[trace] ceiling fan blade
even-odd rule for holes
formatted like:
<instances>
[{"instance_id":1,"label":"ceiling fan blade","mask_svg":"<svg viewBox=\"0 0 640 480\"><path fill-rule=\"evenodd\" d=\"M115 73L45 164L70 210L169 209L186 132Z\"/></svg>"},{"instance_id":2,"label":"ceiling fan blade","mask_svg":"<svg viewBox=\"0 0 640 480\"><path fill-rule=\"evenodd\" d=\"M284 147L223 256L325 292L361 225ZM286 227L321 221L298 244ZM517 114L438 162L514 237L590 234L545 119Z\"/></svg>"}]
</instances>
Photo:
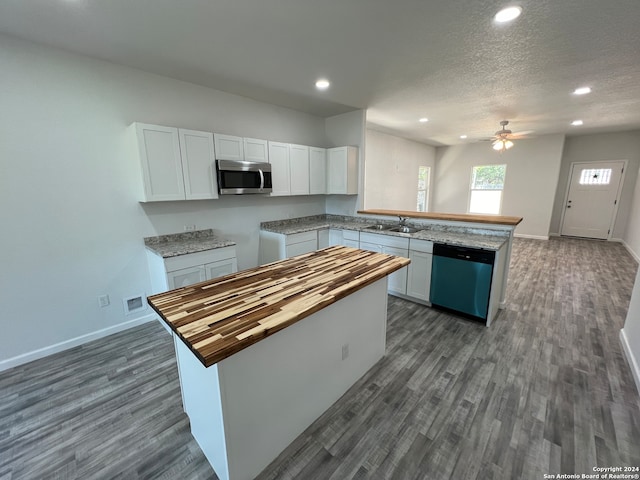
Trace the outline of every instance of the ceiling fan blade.
<instances>
[{"instance_id":1,"label":"ceiling fan blade","mask_svg":"<svg viewBox=\"0 0 640 480\"><path fill-rule=\"evenodd\" d=\"M522 131L515 132L509 136L512 137L510 138L516 139L528 137L535 132L532 130L526 130Z\"/></svg>"}]
</instances>

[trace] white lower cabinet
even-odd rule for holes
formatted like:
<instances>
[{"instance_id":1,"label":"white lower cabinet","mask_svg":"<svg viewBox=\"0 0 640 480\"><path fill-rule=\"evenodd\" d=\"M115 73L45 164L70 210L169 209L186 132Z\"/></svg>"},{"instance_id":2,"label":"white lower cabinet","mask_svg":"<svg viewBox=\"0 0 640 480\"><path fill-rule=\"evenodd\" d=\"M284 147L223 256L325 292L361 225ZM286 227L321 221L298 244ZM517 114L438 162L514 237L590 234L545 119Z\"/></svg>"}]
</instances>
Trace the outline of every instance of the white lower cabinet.
<instances>
[{"instance_id":1,"label":"white lower cabinet","mask_svg":"<svg viewBox=\"0 0 640 480\"><path fill-rule=\"evenodd\" d=\"M359 242L360 240L360 235L358 231L346 230L342 230L342 245L354 248L360 248Z\"/></svg>"},{"instance_id":2,"label":"white lower cabinet","mask_svg":"<svg viewBox=\"0 0 640 480\"><path fill-rule=\"evenodd\" d=\"M147 249L147 258L152 284L152 294L160 293L172 289L182 287L228 274L237 272L237 262L235 246L229 246L193 253L165 258Z\"/></svg>"},{"instance_id":3,"label":"white lower cabinet","mask_svg":"<svg viewBox=\"0 0 640 480\"><path fill-rule=\"evenodd\" d=\"M188 286L202 281L209 280L233 273L237 272L237 259L234 257L228 259L211 262L206 264L173 271L167 273L168 288L173 289Z\"/></svg>"},{"instance_id":4,"label":"white lower cabinet","mask_svg":"<svg viewBox=\"0 0 640 480\"><path fill-rule=\"evenodd\" d=\"M204 266L200 265L183 269L167 272L167 277L168 289L174 289L194 284L206 280Z\"/></svg>"},{"instance_id":5,"label":"white lower cabinet","mask_svg":"<svg viewBox=\"0 0 640 480\"><path fill-rule=\"evenodd\" d=\"M409 257L411 261L408 267L407 284L407 296L426 302L430 302L429 298L431 277L433 243L425 240L417 240L411 239L409 243Z\"/></svg>"},{"instance_id":6,"label":"white lower cabinet","mask_svg":"<svg viewBox=\"0 0 640 480\"><path fill-rule=\"evenodd\" d=\"M330 244L330 231L327 229L320 229L322 230L318 230L318 249L327 248Z\"/></svg>"},{"instance_id":7,"label":"white lower cabinet","mask_svg":"<svg viewBox=\"0 0 640 480\"><path fill-rule=\"evenodd\" d=\"M286 258L294 256L300 255L314 251L318 249L317 232L313 231L311 232L304 232L299 234L287 235L286 234L285 245Z\"/></svg>"},{"instance_id":8,"label":"white lower cabinet","mask_svg":"<svg viewBox=\"0 0 640 480\"><path fill-rule=\"evenodd\" d=\"M310 231L286 235L278 233L265 231L260 231L260 265L273 262L294 256L314 251L318 249L318 230Z\"/></svg>"},{"instance_id":9,"label":"white lower cabinet","mask_svg":"<svg viewBox=\"0 0 640 480\"><path fill-rule=\"evenodd\" d=\"M152 295L177 288L184 287L203 281L219 277L228 274L237 272L237 260L235 246L228 246L209 250L171 257L164 258L157 254L147 249L147 260L151 279ZM165 322L161 322L164 327L169 330Z\"/></svg>"},{"instance_id":10,"label":"white lower cabinet","mask_svg":"<svg viewBox=\"0 0 640 480\"><path fill-rule=\"evenodd\" d=\"M380 253L384 253L401 257L409 258L409 239L402 237L364 232L359 235L359 248ZM403 295L407 295L407 266L401 269L396 271L389 275L388 280L388 292Z\"/></svg>"}]
</instances>

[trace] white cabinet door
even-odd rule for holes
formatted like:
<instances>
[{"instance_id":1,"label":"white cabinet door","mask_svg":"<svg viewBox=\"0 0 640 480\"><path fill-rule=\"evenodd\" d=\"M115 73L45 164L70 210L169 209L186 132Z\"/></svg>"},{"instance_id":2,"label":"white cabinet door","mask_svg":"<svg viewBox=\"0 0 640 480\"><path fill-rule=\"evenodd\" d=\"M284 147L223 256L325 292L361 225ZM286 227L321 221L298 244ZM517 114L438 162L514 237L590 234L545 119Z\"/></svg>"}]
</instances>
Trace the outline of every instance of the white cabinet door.
<instances>
[{"instance_id":1,"label":"white cabinet door","mask_svg":"<svg viewBox=\"0 0 640 480\"><path fill-rule=\"evenodd\" d=\"M269 156L269 162L272 167L272 191L271 196L283 196L290 195L290 175L289 144L276 142L268 142Z\"/></svg>"},{"instance_id":2,"label":"white cabinet door","mask_svg":"<svg viewBox=\"0 0 640 480\"><path fill-rule=\"evenodd\" d=\"M201 265L173 271L167 273L168 284L170 290L173 289L187 286L206 280L204 267Z\"/></svg>"},{"instance_id":3,"label":"white cabinet door","mask_svg":"<svg viewBox=\"0 0 640 480\"><path fill-rule=\"evenodd\" d=\"M206 280L217 278L222 276L237 272L237 262L236 258L231 258L223 260L210 263L204 265Z\"/></svg>"},{"instance_id":4,"label":"white cabinet door","mask_svg":"<svg viewBox=\"0 0 640 480\"><path fill-rule=\"evenodd\" d=\"M326 179L327 161L326 163L326 148L309 147L309 194L324 194L327 192Z\"/></svg>"},{"instance_id":5,"label":"white cabinet door","mask_svg":"<svg viewBox=\"0 0 640 480\"><path fill-rule=\"evenodd\" d=\"M330 234L328 229L323 229L318 231L318 249L327 248L330 244Z\"/></svg>"},{"instance_id":6,"label":"white cabinet door","mask_svg":"<svg viewBox=\"0 0 640 480\"><path fill-rule=\"evenodd\" d=\"M185 196L179 140L177 128L168 127L138 123L134 124L137 141L139 158L141 163L144 188L144 193L141 200L146 202L161 201L184 200Z\"/></svg>"},{"instance_id":7,"label":"white cabinet door","mask_svg":"<svg viewBox=\"0 0 640 480\"><path fill-rule=\"evenodd\" d=\"M244 160L248 161L261 162L268 162L268 142L265 140L249 138L243 138L244 150Z\"/></svg>"},{"instance_id":8,"label":"white cabinet door","mask_svg":"<svg viewBox=\"0 0 640 480\"><path fill-rule=\"evenodd\" d=\"M346 147L339 147L327 149L327 194L358 194L357 153L357 147L348 146Z\"/></svg>"},{"instance_id":9,"label":"white cabinet door","mask_svg":"<svg viewBox=\"0 0 640 480\"><path fill-rule=\"evenodd\" d=\"M361 248L359 249L380 253L382 253L382 247L381 245L365 242L359 242L359 245L355 248Z\"/></svg>"},{"instance_id":10,"label":"white cabinet door","mask_svg":"<svg viewBox=\"0 0 640 480\"><path fill-rule=\"evenodd\" d=\"M243 138L235 136L214 133L215 151L215 159L232 160L244 160Z\"/></svg>"},{"instance_id":11,"label":"white cabinet door","mask_svg":"<svg viewBox=\"0 0 640 480\"><path fill-rule=\"evenodd\" d=\"M429 301L430 286L432 262L432 254L418 251L410 250L409 255L411 262L408 267L407 286L407 295L427 302Z\"/></svg>"},{"instance_id":12,"label":"white cabinet door","mask_svg":"<svg viewBox=\"0 0 640 480\"><path fill-rule=\"evenodd\" d=\"M290 183L290 195L308 195L310 190L309 187L309 175L310 171L309 156L309 147L301 145L295 145L291 144L289 147Z\"/></svg>"},{"instance_id":13,"label":"white cabinet door","mask_svg":"<svg viewBox=\"0 0 640 480\"><path fill-rule=\"evenodd\" d=\"M186 200L207 199L218 199L217 183L216 179L214 161L215 163L213 134L208 132L203 132L183 129L179 129L179 136L185 195Z\"/></svg>"},{"instance_id":14,"label":"white cabinet door","mask_svg":"<svg viewBox=\"0 0 640 480\"><path fill-rule=\"evenodd\" d=\"M388 289L389 291L401 294L406 294L407 288L407 267L404 267L390 274L388 278ZM408 257L408 250L389 246L382 246L382 253L393 255L406 258Z\"/></svg>"},{"instance_id":15,"label":"white cabinet door","mask_svg":"<svg viewBox=\"0 0 640 480\"><path fill-rule=\"evenodd\" d=\"M285 257L289 257L311 252L318 249L318 242L317 231L310 231L287 235L285 237Z\"/></svg>"},{"instance_id":16,"label":"white cabinet door","mask_svg":"<svg viewBox=\"0 0 640 480\"><path fill-rule=\"evenodd\" d=\"M286 246L286 258L311 252L317 250L317 240L308 240L308 241L292 244Z\"/></svg>"},{"instance_id":17,"label":"white cabinet door","mask_svg":"<svg viewBox=\"0 0 640 480\"><path fill-rule=\"evenodd\" d=\"M343 245L343 231L338 229L330 229L329 232L329 246L332 246Z\"/></svg>"}]
</instances>

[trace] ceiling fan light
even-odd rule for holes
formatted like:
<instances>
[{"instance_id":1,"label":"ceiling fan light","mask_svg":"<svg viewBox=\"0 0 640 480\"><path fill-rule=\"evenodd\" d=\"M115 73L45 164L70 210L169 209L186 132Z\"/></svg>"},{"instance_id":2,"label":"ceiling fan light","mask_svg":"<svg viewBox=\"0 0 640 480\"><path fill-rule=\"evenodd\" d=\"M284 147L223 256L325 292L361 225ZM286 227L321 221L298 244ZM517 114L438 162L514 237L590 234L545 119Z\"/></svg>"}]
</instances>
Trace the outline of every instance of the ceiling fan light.
<instances>
[{"instance_id":1,"label":"ceiling fan light","mask_svg":"<svg viewBox=\"0 0 640 480\"><path fill-rule=\"evenodd\" d=\"M498 139L493 143L492 148L497 151L499 152L503 152L513 147L514 143L510 140L506 139Z\"/></svg>"},{"instance_id":2,"label":"ceiling fan light","mask_svg":"<svg viewBox=\"0 0 640 480\"><path fill-rule=\"evenodd\" d=\"M499 23L505 23L513 20L519 16L522 12L522 8L518 6L511 6L501 10L494 16L494 20Z\"/></svg>"}]
</instances>

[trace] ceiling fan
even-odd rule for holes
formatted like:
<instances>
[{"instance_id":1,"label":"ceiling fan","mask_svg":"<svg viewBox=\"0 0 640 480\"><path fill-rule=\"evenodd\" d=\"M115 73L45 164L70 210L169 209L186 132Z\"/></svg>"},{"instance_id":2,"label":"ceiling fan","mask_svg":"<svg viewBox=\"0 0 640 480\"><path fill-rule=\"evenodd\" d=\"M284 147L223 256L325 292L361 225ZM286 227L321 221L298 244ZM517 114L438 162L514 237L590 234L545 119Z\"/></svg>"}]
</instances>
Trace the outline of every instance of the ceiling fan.
<instances>
[{"instance_id":1,"label":"ceiling fan","mask_svg":"<svg viewBox=\"0 0 640 480\"><path fill-rule=\"evenodd\" d=\"M513 140L520 139L533 132L534 131L524 131L513 133L510 129L506 128L509 123L509 120L502 120L500 124L502 128L496 132L493 137L487 140L492 141L492 148L501 153L513 147L514 145Z\"/></svg>"},{"instance_id":2,"label":"ceiling fan","mask_svg":"<svg viewBox=\"0 0 640 480\"><path fill-rule=\"evenodd\" d=\"M513 147L515 145L511 139L512 133L513 132L505 127L509 124L509 120L502 120L500 123L502 129L497 131L494 136L494 140L492 144L492 148L497 151L501 153Z\"/></svg>"}]
</instances>

